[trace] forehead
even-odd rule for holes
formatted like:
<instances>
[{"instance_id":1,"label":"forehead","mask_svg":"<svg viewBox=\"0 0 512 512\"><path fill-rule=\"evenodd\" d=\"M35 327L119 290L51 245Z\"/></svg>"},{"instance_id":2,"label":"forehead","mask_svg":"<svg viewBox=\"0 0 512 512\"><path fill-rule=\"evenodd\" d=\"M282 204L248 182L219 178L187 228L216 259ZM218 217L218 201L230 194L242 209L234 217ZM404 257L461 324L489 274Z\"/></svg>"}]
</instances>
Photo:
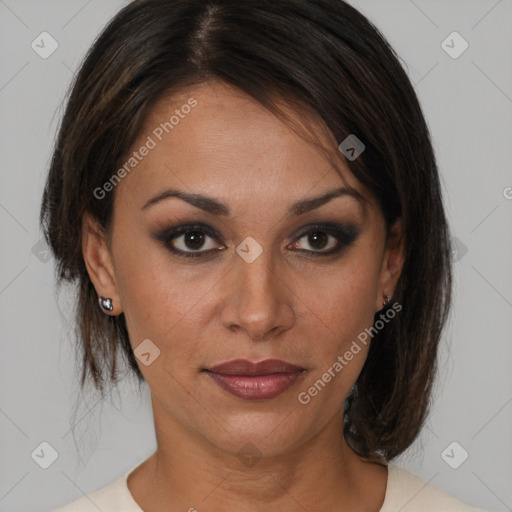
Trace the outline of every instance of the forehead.
<instances>
[{"instance_id":1,"label":"forehead","mask_svg":"<svg viewBox=\"0 0 512 512\"><path fill-rule=\"evenodd\" d=\"M151 148L121 184L136 203L167 186L174 186L190 192L209 193L232 200L247 201L247 196L265 198L269 200L283 201L283 193L299 199L310 191L349 185L368 197L368 192L355 178L343 162L335 141L326 129L305 112L297 112L282 102L278 105L297 125L316 137L329 151L321 151L257 101L238 89L221 82L203 84L160 98L146 116L140 133L129 154L146 146ZM337 170L331 165L336 162Z\"/></svg>"}]
</instances>

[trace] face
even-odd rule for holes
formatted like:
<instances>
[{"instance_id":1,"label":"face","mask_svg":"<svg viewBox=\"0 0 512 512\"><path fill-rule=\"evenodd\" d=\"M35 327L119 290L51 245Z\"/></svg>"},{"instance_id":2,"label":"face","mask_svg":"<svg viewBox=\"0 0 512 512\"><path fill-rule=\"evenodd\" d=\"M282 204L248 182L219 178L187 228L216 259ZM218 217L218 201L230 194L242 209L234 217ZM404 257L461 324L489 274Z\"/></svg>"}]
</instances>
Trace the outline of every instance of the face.
<instances>
[{"instance_id":1,"label":"face","mask_svg":"<svg viewBox=\"0 0 512 512\"><path fill-rule=\"evenodd\" d=\"M182 432L233 454L248 442L267 455L290 452L332 424L338 434L343 417L343 403L364 364L369 345L360 344L360 351L338 371L332 370L364 329L372 326L375 313L382 308L383 295L392 295L402 264L398 225L386 242L384 219L372 195L343 167L340 174L317 149L262 106L239 91L217 81L159 101L149 115L133 149L141 158L115 187L114 215L110 244L106 244L89 217L84 217L84 258L98 295L114 298L114 315L125 314L133 350L147 353L138 364L150 388L156 428ZM300 371L264 377L221 377L207 369L238 358L252 362L274 359L296 366ZM307 393L330 368L331 381ZM171 128L161 126L175 114ZM287 109L288 114L300 123L301 117ZM349 187L358 193L339 192Z\"/></svg>"}]
</instances>

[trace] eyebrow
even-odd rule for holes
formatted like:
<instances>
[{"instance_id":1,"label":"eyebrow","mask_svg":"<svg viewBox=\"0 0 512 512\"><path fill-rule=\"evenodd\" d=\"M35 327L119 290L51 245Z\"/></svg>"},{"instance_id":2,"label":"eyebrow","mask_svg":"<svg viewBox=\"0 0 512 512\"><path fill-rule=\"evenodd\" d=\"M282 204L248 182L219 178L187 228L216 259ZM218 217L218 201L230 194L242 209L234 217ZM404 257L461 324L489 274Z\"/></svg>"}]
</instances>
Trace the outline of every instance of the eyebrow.
<instances>
[{"instance_id":1,"label":"eyebrow","mask_svg":"<svg viewBox=\"0 0 512 512\"><path fill-rule=\"evenodd\" d=\"M178 198L208 213L219 216L228 216L232 213L227 205L214 198L198 194L193 194L170 188L147 201L141 209L143 211L160 202L170 198ZM353 188L341 187L314 198L302 199L293 204L288 211L286 215L288 217L302 215L318 208L335 198L343 196L351 197L357 200L365 207L366 198Z\"/></svg>"}]
</instances>

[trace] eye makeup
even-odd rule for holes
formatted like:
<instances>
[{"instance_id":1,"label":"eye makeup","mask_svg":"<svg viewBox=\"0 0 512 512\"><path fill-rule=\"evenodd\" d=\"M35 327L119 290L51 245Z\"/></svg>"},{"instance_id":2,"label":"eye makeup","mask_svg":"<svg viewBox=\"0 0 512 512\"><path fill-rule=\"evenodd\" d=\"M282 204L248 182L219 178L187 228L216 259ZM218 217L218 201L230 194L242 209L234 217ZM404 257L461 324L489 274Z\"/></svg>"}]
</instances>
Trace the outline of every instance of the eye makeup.
<instances>
[{"instance_id":1,"label":"eye makeup","mask_svg":"<svg viewBox=\"0 0 512 512\"><path fill-rule=\"evenodd\" d=\"M174 255L185 258L210 258L220 251L227 249L227 245L223 244L221 235L216 229L203 222L195 222L170 226L152 233L152 238L164 246ZM309 257L323 257L338 254L355 242L360 232L359 228L353 223L325 222L307 224L290 237L292 241L286 248ZM313 249L303 248L304 245L310 245Z\"/></svg>"}]
</instances>

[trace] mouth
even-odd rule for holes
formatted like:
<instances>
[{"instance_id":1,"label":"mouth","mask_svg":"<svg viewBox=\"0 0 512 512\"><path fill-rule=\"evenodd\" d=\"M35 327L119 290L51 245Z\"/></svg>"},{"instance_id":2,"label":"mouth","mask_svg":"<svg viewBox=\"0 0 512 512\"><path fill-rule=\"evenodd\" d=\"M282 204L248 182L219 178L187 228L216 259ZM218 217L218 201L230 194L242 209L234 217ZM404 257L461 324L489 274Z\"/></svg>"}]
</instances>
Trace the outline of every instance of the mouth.
<instances>
[{"instance_id":1,"label":"mouth","mask_svg":"<svg viewBox=\"0 0 512 512\"><path fill-rule=\"evenodd\" d=\"M226 362L207 369L202 370L220 387L233 395L246 400L252 400L271 399L281 394L291 387L307 370L280 360L270 359L255 363L239 359Z\"/></svg>"}]
</instances>

